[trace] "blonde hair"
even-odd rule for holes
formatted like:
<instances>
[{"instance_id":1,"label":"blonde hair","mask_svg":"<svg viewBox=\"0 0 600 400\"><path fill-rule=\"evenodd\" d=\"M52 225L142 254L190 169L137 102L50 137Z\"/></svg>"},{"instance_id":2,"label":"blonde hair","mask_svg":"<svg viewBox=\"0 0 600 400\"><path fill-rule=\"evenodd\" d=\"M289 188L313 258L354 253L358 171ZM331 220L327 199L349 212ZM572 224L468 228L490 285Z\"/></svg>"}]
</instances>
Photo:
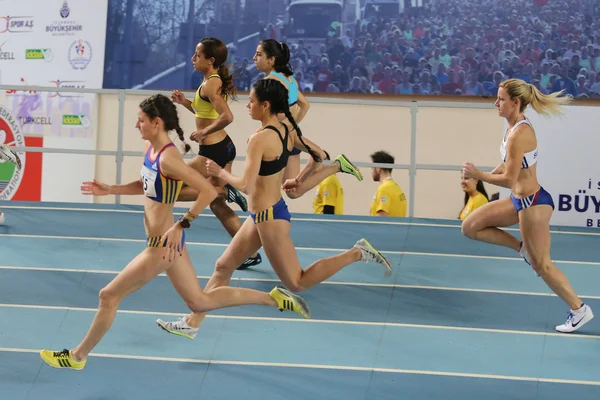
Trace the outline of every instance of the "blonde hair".
<instances>
[{"instance_id":1,"label":"blonde hair","mask_svg":"<svg viewBox=\"0 0 600 400\"><path fill-rule=\"evenodd\" d=\"M518 98L521 103L519 112L523 113L529 104L538 113L547 117L552 114L557 115L564 115L564 109L561 107L572 103L572 96L563 96L564 90L546 95L542 93L533 85L519 79L509 79L500 83L499 87L504 88L511 99Z\"/></svg>"}]
</instances>

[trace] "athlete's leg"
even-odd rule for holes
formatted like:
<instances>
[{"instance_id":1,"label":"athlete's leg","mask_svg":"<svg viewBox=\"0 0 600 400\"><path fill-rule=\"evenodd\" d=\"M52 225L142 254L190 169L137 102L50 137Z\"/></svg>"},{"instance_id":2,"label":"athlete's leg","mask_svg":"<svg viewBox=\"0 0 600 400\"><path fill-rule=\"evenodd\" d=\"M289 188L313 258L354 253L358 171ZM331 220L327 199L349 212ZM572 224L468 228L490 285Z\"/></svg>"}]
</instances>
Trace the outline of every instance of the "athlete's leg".
<instances>
[{"instance_id":1,"label":"athlete's leg","mask_svg":"<svg viewBox=\"0 0 600 400\"><path fill-rule=\"evenodd\" d=\"M519 252L521 248L521 242L518 238L499 228L511 226L517 224L519 220L516 210L510 198L505 198L485 204L472 212L462 223L462 233L469 238L480 241L496 245L507 247Z\"/></svg>"},{"instance_id":2,"label":"athlete's leg","mask_svg":"<svg viewBox=\"0 0 600 400\"><path fill-rule=\"evenodd\" d=\"M538 275L544 280L551 290L567 304L571 311L565 324L557 326L556 329L562 332L571 332L578 329L594 317L590 307L584 304L572 287L568 279L560 269L552 262L550 254L551 241L550 228L550 220L553 210L550 205L545 204L533 206L519 211L520 228L524 244L529 254L531 265Z\"/></svg>"},{"instance_id":3,"label":"athlete's leg","mask_svg":"<svg viewBox=\"0 0 600 400\"><path fill-rule=\"evenodd\" d=\"M249 254L256 252L261 246L260 238L257 231L256 226L250 217L248 217L238 232L234 237L224 252L219 258L216 263L214 272L205 287L205 291L209 292L218 287L226 286L229 284L232 274L243 260L247 259ZM172 333L184 332L183 336L193 339L195 336L198 328L205 316L205 313L191 313L183 320L175 322L167 322L159 320L157 322L162 328Z\"/></svg>"},{"instance_id":4,"label":"athlete's leg","mask_svg":"<svg viewBox=\"0 0 600 400\"><path fill-rule=\"evenodd\" d=\"M41 356L45 362L54 367L63 367L79 369L84 367L87 356L100 341L112 325L120 301L124 298L142 287L160 273L164 271L169 264L169 260L163 260L162 255L165 249L147 248L137 256L105 287L100 291L98 310L86 335L82 342L71 351L55 352L42 349Z\"/></svg>"},{"instance_id":5,"label":"athlete's leg","mask_svg":"<svg viewBox=\"0 0 600 400\"><path fill-rule=\"evenodd\" d=\"M365 239L361 239L353 248L337 255L319 260L313 263L304 271L301 266L293 243L289 235L290 223L285 220L272 220L257 224L259 234L265 253L273 268L284 285L294 292L305 290L325 280L334 275L346 266L358 261L374 262L384 265L387 274L391 269L391 265L383 255L369 244Z\"/></svg>"},{"instance_id":6,"label":"athlete's leg","mask_svg":"<svg viewBox=\"0 0 600 400\"><path fill-rule=\"evenodd\" d=\"M267 293L251 289L225 286L217 287L207 292L203 292L200 286L186 248L185 247L181 257L176 259L176 261L166 272L174 287L179 294L188 306L194 313L199 314L205 313L212 310L232 307L244 305L263 305L273 307L278 307L278 302ZM297 310L301 315L300 310Z\"/></svg>"},{"instance_id":7,"label":"athlete's leg","mask_svg":"<svg viewBox=\"0 0 600 400\"><path fill-rule=\"evenodd\" d=\"M581 300L576 294L565 275L553 264L550 255L550 250L551 240L549 223L553 208L549 205L537 205L519 211L520 229L525 246L529 254L532 267L537 273L559 297L573 309L579 308L581 304Z\"/></svg>"},{"instance_id":8,"label":"athlete's leg","mask_svg":"<svg viewBox=\"0 0 600 400\"><path fill-rule=\"evenodd\" d=\"M350 174L356 177L361 182L363 178L359 169L352 164L344 155L340 155L330 164L326 166L322 166L314 172L296 187L294 191L286 191L287 196L292 199L298 198L314 188L327 177L336 173L341 172Z\"/></svg>"},{"instance_id":9,"label":"athlete's leg","mask_svg":"<svg viewBox=\"0 0 600 400\"><path fill-rule=\"evenodd\" d=\"M209 180L218 191L219 195L210 205L211 210L231 237L234 237L241 227L242 222L238 215L227 205L226 200L225 182L218 178L210 176L206 170L206 162L208 158L201 156L197 156L188 164L193 168L209 179ZM197 191L187 186L180 191L178 201L194 201L197 197ZM240 269L244 269L258 264L262 261L257 251L239 264ZM227 163L224 168L230 173L232 168L232 163Z\"/></svg>"}]
</instances>

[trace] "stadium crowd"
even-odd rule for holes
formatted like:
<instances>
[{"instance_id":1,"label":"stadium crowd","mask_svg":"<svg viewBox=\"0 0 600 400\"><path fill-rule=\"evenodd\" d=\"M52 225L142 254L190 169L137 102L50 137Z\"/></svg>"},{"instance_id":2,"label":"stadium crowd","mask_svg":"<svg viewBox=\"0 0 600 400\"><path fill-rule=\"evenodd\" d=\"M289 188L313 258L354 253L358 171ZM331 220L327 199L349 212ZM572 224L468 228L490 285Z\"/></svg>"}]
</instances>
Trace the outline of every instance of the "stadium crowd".
<instances>
[{"instance_id":1,"label":"stadium crowd","mask_svg":"<svg viewBox=\"0 0 600 400\"><path fill-rule=\"evenodd\" d=\"M500 2L496 0L438 0L429 6L397 16L358 21L354 30L348 30L332 37L313 55L301 45L292 49L291 65L302 91L395 94L424 94L496 96L499 82L509 78L519 78L533 84L544 93L564 90L574 97L600 97L600 3L594 0L508 0ZM251 84L250 78L242 75L237 78L238 88L243 89Z\"/></svg>"}]
</instances>

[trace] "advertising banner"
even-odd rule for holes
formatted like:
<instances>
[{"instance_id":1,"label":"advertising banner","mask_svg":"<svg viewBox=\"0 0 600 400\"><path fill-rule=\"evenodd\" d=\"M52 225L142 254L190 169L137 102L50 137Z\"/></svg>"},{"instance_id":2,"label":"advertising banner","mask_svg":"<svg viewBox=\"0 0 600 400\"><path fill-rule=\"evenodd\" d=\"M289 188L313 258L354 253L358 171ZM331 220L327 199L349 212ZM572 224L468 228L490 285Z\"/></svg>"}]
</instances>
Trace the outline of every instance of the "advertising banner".
<instances>
[{"instance_id":1,"label":"advertising banner","mask_svg":"<svg viewBox=\"0 0 600 400\"><path fill-rule=\"evenodd\" d=\"M0 84L38 86L57 88L102 88L104 56L106 28L107 0L95 1L77 0L3 1L0 10ZM0 143L17 146L95 150L97 138L97 94L24 91L16 88L0 93ZM21 152L20 156L24 167L22 171L16 171L13 166L6 163L0 164L0 200L61 201L91 201L79 193L80 182L94 176L95 156L85 155Z\"/></svg>"}]
</instances>

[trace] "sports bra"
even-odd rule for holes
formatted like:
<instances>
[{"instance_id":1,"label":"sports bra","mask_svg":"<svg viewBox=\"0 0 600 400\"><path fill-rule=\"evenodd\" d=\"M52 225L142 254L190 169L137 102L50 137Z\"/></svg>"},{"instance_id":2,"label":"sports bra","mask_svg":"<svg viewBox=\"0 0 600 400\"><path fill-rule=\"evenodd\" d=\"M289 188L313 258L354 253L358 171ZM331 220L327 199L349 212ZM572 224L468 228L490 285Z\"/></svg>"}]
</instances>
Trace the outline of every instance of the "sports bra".
<instances>
[{"instance_id":1,"label":"sports bra","mask_svg":"<svg viewBox=\"0 0 600 400\"><path fill-rule=\"evenodd\" d=\"M507 152L507 140L510 135L518 126L524 123L528 125L533 128L531 124L527 118L516 123L513 127L505 136L502 141L500 149L501 154L503 162L506 162ZM524 154L522 162L521 168L524 169L528 168L533 165L536 164L538 155L538 148Z\"/></svg>"},{"instance_id":2,"label":"sports bra","mask_svg":"<svg viewBox=\"0 0 600 400\"><path fill-rule=\"evenodd\" d=\"M261 159L261 163L259 172L259 176L266 176L273 175L279 172L286 167L288 161L290 150L288 150L288 141L289 133L287 128L284 124L285 132L285 136L283 139L279 130L273 126L267 126L263 129L270 129L275 131L282 142L283 147L282 152L280 156L274 160L266 161Z\"/></svg>"},{"instance_id":3,"label":"sports bra","mask_svg":"<svg viewBox=\"0 0 600 400\"><path fill-rule=\"evenodd\" d=\"M291 106L297 103L298 99L298 86L295 78L291 75L292 82L290 82L288 78L283 74L278 72L272 71L270 74L278 77L287 83L288 91L288 105Z\"/></svg>"},{"instance_id":4,"label":"sports bra","mask_svg":"<svg viewBox=\"0 0 600 400\"><path fill-rule=\"evenodd\" d=\"M141 177L145 196L156 202L167 204L171 204L176 202L180 191L183 185L183 181L166 177L160 172L160 158L163 151L174 144L171 142L165 146L159 151L154 160L150 157L152 147L149 148L145 156L144 162L141 171Z\"/></svg>"},{"instance_id":5,"label":"sports bra","mask_svg":"<svg viewBox=\"0 0 600 400\"><path fill-rule=\"evenodd\" d=\"M208 119L218 119L219 115L212 104L209 98L201 96L201 89L205 82L210 79L214 77L219 77L219 74L212 74L203 80L196 92L192 105L195 111L195 115L197 118Z\"/></svg>"}]
</instances>

